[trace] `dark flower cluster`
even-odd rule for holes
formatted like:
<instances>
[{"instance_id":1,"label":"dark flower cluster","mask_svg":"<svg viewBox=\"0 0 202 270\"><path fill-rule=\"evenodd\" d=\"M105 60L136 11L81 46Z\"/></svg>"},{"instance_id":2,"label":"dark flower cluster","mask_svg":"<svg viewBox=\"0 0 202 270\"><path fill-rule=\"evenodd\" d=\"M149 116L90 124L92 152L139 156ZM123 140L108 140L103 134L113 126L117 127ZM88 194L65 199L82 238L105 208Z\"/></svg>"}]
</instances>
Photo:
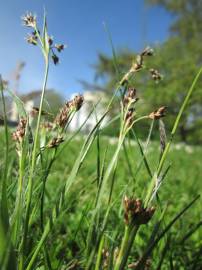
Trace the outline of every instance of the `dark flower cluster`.
<instances>
[{"instance_id":1,"label":"dark flower cluster","mask_svg":"<svg viewBox=\"0 0 202 270\"><path fill-rule=\"evenodd\" d=\"M43 46L45 46L46 40L42 40L47 38L42 36L44 36L45 35L40 35L40 31L38 28L37 23L36 16L31 13L27 13L26 15L22 16L23 25L24 25L33 29L33 31L26 37L26 41L30 44L37 46L38 44L39 39L41 44ZM54 44L53 39L52 37L48 36L47 44L48 44L52 61L55 65L59 63L59 58L56 53L56 52L60 53L61 52L65 49L65 45L63 44Z\"/></svg>"},{"instance_id":2,"label":"dark flower cluster","mask_svg":"<svg viewBox=\"0 0 202 270\"><path fill-rule=\"evenodd\" d=\"M136 225L147 224L152 217L155 211L155 209L154 207L148 208L144 208L143 203L140 199L131 199L125 196L124 201L124 219L126 224L131 224Z\"/></svg>"}]
</instances>

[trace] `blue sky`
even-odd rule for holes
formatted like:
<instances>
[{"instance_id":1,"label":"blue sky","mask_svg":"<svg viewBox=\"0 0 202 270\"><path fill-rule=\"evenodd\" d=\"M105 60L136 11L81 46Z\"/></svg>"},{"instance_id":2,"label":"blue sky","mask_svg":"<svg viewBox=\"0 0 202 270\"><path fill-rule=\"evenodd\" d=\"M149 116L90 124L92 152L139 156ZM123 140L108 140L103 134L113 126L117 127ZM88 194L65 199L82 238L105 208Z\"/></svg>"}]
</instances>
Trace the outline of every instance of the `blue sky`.
<instances>
[{"instance_id":1,"label":"blue sky","mask_svg":"<svg viewBox=\"0 0 202 270\"><path fill-rule=\"evenodd\" d=\"M151 7L144 5L144 0L48 0L44 1L38 0L2 0L0 3L0 72L5 78L9 78L18 61L25 61L26 65L20 83L20 91L24 93L31 90L40 89L43 76L43 61L38 48L30 45L25 42L24 38L29 29L23 28L20 18L27 10L36 13L39 21L42 21L43 11L44 7L46 8L48 17L49 33L53 36L56 43L62 42L68 45L65 52L61 54L61 63L57 66L51 65L48 87L57 89L66 97L75 92L82 92L83 88L77 80L81 79L92 83L95 75L91 65L95 63L97 59L97 52L103 52L111 56L111 49L107 35L104 29L103 22L106 23L111 33L114 45L116 49L127 48L137 51L141 49L145 44L150 45L165 41L169 34L169 28L172 18L165 10L159 7Z\"/></svg>"}]
</instances>

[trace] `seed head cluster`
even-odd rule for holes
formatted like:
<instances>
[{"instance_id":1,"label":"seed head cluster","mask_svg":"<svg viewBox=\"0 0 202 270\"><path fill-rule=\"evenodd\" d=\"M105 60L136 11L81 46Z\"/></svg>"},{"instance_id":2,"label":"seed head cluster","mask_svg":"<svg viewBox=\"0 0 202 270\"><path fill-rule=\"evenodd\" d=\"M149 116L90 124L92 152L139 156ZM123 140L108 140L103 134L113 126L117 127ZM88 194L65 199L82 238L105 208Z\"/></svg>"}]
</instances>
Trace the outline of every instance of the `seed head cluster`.
<instances>
[{"instance_id":1,"label":"seed head cluster","mask_svg":"<svg viewBox=\"0 0 202 270\"><path fill-rule=\"evenodd\" d=\"M131 87L129 87L123 99L123 106L124 110L126 110L125 122L127 127L130 127L133 123L134 118L135 114L135 109L134 107L135 103L140 99L136 96L137 90L135 88Z\"/></svg>"},{"instance_id":2,"label":"seed head cluster","mask_svg":"<svg viewBox=\"0 0 202 270\"><path fill-rule=\"evenodd\" d=\"M161 80L162 78L162 76L158 70L152 68L151 70L150 68L150 73L152 77L153 80L157 82Z\"/></svg>"},{"instance_id":3,"label":"seed head cluster","mask_svg":"<svg viewBox=\"0 0 202 270\"><path fill-rule=\"evenodd\" d=\"M76 95L73 100L66 102L64 107L61 109L59 113L56 117L54 121L56 125L62 128L64 128L66 125L72 112L77 111L80 109L83 103L84 99L82 95Z\"/></svg>"},{"instance_id":4,"label":"seed head cluster","mask_svg":"<svg viewBox=\"0 0 202 270\"><path fill-rule=\"evenodd\" d=\"M163 106L153 112L149 114L149 115L148 117L153 120L157 120L165 116L166 114L165 115L167 107L165 106Z\"/></svg>"},{"instance_id":5,"label":"seed head cluster","mask_svg":"<svg viewBox=\"0 0 202 270\"><path fill-rule=\"evenodd\" d=\"M36 26L36 15L34 15L31 13L27 13L27 14L22 16L22 20L24 25L28 27L35 28Z\"/></svg>"},{"instance_id":6,"label":"seed head cluster","mask_svg":"<svg viewBox=\"0 0 202 270\"><path fill-rule=\"evenodd\" d=\"M151 47L146 47L141 53L137 55L136 60L132 65L130 69L124 76L121 80L120 83L122 85L126 85L124 84L128 83L130 77L134 74L142 69L144 65L144 61L145 57L152 56L153 54L153 49L149 48Z\"/></svg>"},{"instance_id":7,"label":"seed head cluster","mask_svg":"<svg viewBox=\"0 0 202 270\"><path fill-rule=\"evenodd\" d=\"M22 142L25 135L27 122L27 119L23 118L20 118L19 123L15 132L13 132L12 136L13 140L17 142L17 143L21 143Z\"/></svg>"},{"instance_id":8,"label":"seed head cluster","mask_svg":"<svg viewBox=\"0 0 202 270\"><path fill-rule=\"evenodd\" d=\"M47 42L46 41L43 35L40 35L40 31L37 25L37 23L36 16L31 13L27 13L26 15L22 16L22 20L24 25L33 29L33 31L26 37L26 41L30 44L35 45L35 46L40 44L43 48L44 47L46 46L43 44L47 43L49 47L50 52L50 56L54 64L57 65L59 62L59 58L56 54L56 50L59 53L63 51L65 49L65 45L63 44L54 44L53 37L49 36ZM41 41L39 44L38 39L42 40Z\"/></svg>"},{"instance_id":9,"label":"seed head cluster","mask_svg":"<svg viewBox=\"0 0 202 270\"><path fill-rule=\"evenodd\" d=\"M63 141L64 143L64 140L62 136L57 136L59 137L53 137L55 138L51 139L47 146L49 148L55 148L59 146Z\"/></svg>"},{"instance_id":10,"label":"seed head cluster","mask_svg":"<svg viewBox=\"0 0 202 270\"><path fill-rule=\"evenodd\" d=\"M155 209L154 207L148 208L144 208L143 206L143 202L139 199L131 199L126 196L125 195L124 202L124 219L126 224L131 224L136 225L147 224L152 217L155 211Z\"/></svg>"},{"instance_id":11,"label":"seed head cluster","mask_svg":"<svg viewBox=\"0 0 202 270\"><path fill-rule=\"evenodd\" d=\"M127 106L129 103L132 104L136 103L139 99L136 95L137 91L135 88L129 87L127 92L125 96L124 97L124 101L123 99L124 106Z\"/></svg>"}]
</instances>

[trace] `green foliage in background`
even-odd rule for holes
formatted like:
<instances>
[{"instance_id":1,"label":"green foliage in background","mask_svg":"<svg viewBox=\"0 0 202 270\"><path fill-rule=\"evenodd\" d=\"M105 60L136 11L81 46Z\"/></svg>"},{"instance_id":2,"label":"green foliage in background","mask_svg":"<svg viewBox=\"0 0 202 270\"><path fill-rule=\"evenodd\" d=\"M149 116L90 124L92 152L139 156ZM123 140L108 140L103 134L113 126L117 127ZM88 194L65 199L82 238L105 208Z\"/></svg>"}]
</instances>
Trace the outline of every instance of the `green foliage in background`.
<instances>
[{"instance_id":1,"label":"green foliage in background","mask_svg":"<svg viewBox=\"0 0 202 270\"><path fill-rule=\"evenodd\" d=\"M155 52L155 57L148 61L145 66L145 69L154 68L160 71L163 76L163 80L158 83L151 82L146 74L140 78L137 74L135 80L130 83L138 89L140 98L141 98L139 109L148 112L153 110L157 107L163 105L168 106L169 120L166 120L166 129L170 129L181 104L186 94L186 90L190 83L193 74L196 74L199 67L202 63L202 49L201 45L202 35L202 1L198 0L188 1L182 0L178 1L172 0L147 0L146 4L160 5L173 14L173 22L170 28L170 36L162 45L154 46ZM124 72L128 70L136 56L134 52L125 50L117 51L116 60L119 67L119 71L118 75L114 63L114 57L110 57L101 53L98 56L98 60L95 69L96 78L101 78L104 84L103 89L109 92L113 91L114 83L118 81ZM179 128L178 136L180 140L190 143L202 143L202 80L200 79L194 96L190 102L190 110L183 115ZM144 87L140 86L142 82L144 82ZM151 102L147 103L148 98Z\"/></svg>"}]
</instances>

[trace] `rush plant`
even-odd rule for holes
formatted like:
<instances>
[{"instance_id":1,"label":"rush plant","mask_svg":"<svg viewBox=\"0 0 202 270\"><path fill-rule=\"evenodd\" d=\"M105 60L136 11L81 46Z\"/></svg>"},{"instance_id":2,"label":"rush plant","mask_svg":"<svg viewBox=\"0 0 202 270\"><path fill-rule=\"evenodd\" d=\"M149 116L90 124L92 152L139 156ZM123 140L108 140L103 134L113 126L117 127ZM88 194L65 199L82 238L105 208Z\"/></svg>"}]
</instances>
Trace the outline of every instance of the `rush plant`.
<instances>
[{"instance_id":1,"label":"rush plant","mask_svg":"<svg viewBox=\"0 0 202 270\"><path fill-rule=\"evenodd\" d=\"M82 125L73 133L68 130L68 126L76 114L82 107L85 101L82 95L78 95L65 103L56 116L47 121L46 114L43 108L46 92L50 61L56 65L59 61L58 54L66 47L62 44L55 44L48 31L46 15L41 30L35 15L29 13L22 17L23 22L31 31L26 40L30 44L38 47L42 53L44 60L44 75L39 108L34 107L30 115L25 111L23 103L0 78L1 97L3 110L4 131L1 135L4 141L3 148L4 153L1 165L0 252L0 266L1 270L62 269L107 269L111 270L136 269L167 269L163 262L169 249L171 236L170 231L175 223L179 221L183 214L198 200L199 196L190 199L183 208L177 211L174 215L165 220L168 206L161 201L159 188L164 182L171 167L168 161L170 148L183 113L191 97L202 71L202 67L191 84L180 110L177 115L171 132L167 140L164 124L162 118L166 116L166 103L143 116L138 113L138 92L131 82L143 70L147 70L154 80L159 82L162 78L161 74L155 69L146 67L146 57L153 57L153 50L147 47L140 53L132 64L130 70L118 81L113 95L102 116L96 117L97 123L87 136L83 136L82 129L90 116L96 113L96 104ZM5 98L5 93L10 95L17 104L19 115L19 122L15 131L11 132L7 124L7 114ZM147 151L151 139L152 131L158 122L160 126L160 150L156 151L157 161L153 169L150 165ZM119 135L114 146L105 147L103 140L103 131L117 120L120 124ZM80 173L87 165L92 149L96 149L96 160L90 161L97 163L93 168L94 179L90 180L83 177L79 182ZM145 121L150 121L150 128L145 146L141 142L136 134L137 125ZM133 181L128 181L126 174L121 189L117 181L119 167L123 165L122 157L124 157ZM110 112L112 106L117 99L120 104L117 115L107 123L102 122ZM53 177L55 168L61 160L66 162L67 171ZM135 141L140 155L139 160L131 159L130 151ZM82 134L79 140L80 145L77 149L78 153L74 153L74 159L71 164L71 148L78 142L78 134ZM174 264L178 267L184 266L184 262L170 259L170 264ZM198 267L198 260L192 259L189 267ZM146 170L145 179L138 177L139 171ZM185 237L196 231L200 225L193 231L187 231ZM134 172L132 162L138 165ZM154 259L154 254L158 251L159 257ZM62 181L57 180L61 175Z\"/></svg>"}]
</instances>

